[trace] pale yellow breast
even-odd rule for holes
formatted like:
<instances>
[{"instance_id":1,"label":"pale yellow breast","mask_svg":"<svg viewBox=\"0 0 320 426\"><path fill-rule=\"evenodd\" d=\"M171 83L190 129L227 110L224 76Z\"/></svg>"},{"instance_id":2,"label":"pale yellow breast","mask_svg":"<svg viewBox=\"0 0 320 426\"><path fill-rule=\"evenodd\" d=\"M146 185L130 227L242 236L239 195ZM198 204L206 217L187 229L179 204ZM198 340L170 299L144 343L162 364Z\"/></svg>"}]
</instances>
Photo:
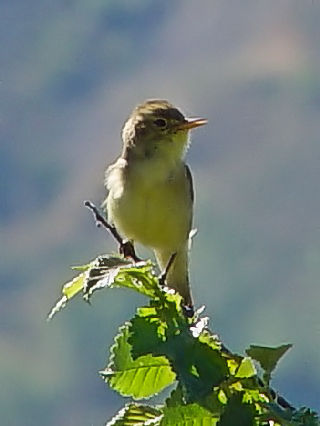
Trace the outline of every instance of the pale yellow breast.
<instances>
[{"instance_id":1,"label":"pale yellow breast","mask_svg":"<svg viewBox=\"0 0 320 426\"><path fill-rule=\"evenodd\" d=\"M146 166L142 165L126 174L125 168L110 170L108 180L109 193L107 201L108 218L126 238L131 239L151 248L164 248L174 251L184 244L191 228L192 214L192 202L190 192L190 184L187 179L184 165L181 161L170 174L158 167L150 167L147 161Z\"/></svg>"}]
</instances>

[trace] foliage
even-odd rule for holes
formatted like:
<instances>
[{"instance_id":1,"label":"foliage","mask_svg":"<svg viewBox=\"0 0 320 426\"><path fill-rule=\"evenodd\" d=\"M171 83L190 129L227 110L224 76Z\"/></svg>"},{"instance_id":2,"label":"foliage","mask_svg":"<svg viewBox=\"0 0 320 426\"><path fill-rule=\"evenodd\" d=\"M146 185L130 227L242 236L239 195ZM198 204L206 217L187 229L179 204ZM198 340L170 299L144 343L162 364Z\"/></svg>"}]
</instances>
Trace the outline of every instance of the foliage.
<instances>
[{"instance_id":1,"label":"foliage","mask_svg":"<svg viewBox=\"0 0 320 426\"><path fill-rule=\"evenodd\" d=\"M82 292L84 299L88 301L97 290L105 288L122 287L134 290L148 297L149 303L138 308L134 317L120 328L110 352L110 357L106 368L99 373L109 386L123 396L131 398L131 402L118 412L106 425L159 425L164 426L179 425L202 426L211 425L224 426L277 425L294 426L303 425L314 426L320 424L317 414L306 408L295 409L273 390L270 386L271 375L280 359L292 345L284 345L274 348L252 345L246 352L246 357L231 353L208 328L208 318L201 316L201 310L197 311L191 319L186 316L181 296L171 289L161 287L150 262L133 262L118 256L100 256L86 265L75 268L81 273L63 287L62 296L49 315L50 319L75 296ZM162 405L154 406L138 403L133 401L150 398L169 386L173 388L170 395ZM262 378L258 375L255 365L257 361L262 371Z\"/></svg>"}]
</instances>

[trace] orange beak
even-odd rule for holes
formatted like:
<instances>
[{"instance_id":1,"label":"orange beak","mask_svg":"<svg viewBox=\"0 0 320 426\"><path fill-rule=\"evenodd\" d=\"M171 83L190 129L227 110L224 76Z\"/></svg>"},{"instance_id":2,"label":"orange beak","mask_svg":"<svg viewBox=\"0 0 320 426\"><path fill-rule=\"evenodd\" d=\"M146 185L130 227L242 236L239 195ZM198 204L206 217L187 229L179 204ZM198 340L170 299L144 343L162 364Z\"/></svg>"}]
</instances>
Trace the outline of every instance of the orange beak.
<instances>
[{"instance_id":1,"label":"orange beak","mask_svg":"<svg viewBox=\"0 0 320 426\"><path fill-rule=\"evenodd\" d=\"M197 127L202 126L206 124L208 120L203 118L186 118L186 120L182 123L177 126L177 130L190 130Z\"/></svg>"}]
</instances>

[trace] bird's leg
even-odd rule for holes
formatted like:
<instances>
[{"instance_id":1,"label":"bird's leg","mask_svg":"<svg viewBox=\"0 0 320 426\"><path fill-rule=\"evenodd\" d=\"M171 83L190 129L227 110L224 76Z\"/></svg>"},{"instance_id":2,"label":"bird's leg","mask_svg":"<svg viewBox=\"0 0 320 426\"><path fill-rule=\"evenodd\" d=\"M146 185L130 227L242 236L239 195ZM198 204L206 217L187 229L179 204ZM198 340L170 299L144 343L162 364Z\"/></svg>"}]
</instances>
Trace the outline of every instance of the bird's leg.
<instances>
[{"instance_id":1,"label":"bird's leg","mask_svg":"<svg viewBox=\"0 0 320 426\"><path fill-rule=\"evenodd\" d=\"M176 257L177 253L178 252L173 252L175 253L172 253L167 264L165 268L160 274L158 278L160 286L164 286L166 282L166 279L174 261Z\"/></svg>"},{"instance_id":2,"label":"bird's leg","mask_svg":"<svg viewBox=\"0 0 320 426\"><path fill-rule=\"evenodd\" d=\"M166 283L167 278L170 271L176 258L178 253L174 252L175 253L172 253L164 269L158 277L159 282L160 286L164 286ZM182 307L183 313L186 318L192 318L194 315L194 308L192 302L191 297L189 297L189 303L186 304L183 300L182 303ZM172 284L171 287L175 288Z\"/></svg>"},{"instance_id":3,"label":"bird's leg","mask_svg":"<svg viewBox=\"0 0 320 426\"><path fill-rule=\"evenodd\" d=\"M136 262L142 260L139 259L135 252L135 250L132 242L127 240L123 240L121 236L118 232L116 228L108 223L106 219L102 216L97 208L93 203L89 201L84 201L84 205L93 213L95 221L97 227L103 227L108 230L118 243L119 245L119 251L124 257L128 257L132 258Z\"/></svg>"}]
</instances>

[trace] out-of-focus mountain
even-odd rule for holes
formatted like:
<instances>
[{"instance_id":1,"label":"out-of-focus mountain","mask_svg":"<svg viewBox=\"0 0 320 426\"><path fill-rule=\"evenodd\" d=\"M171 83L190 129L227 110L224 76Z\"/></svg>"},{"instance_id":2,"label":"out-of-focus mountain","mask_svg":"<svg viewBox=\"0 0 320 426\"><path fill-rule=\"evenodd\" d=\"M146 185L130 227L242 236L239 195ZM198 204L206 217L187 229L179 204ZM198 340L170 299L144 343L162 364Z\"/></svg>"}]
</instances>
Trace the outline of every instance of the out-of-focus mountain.
<instances>
[{"instance_id":1,"label":"out-of-focus mountain","mask_svg":"<svg viewBox=\"0 0 320 426\"><path fill-rule=\"evenodd\" d=\"M319 333L320 314L318 309L320 240L319 216L320 104L320 3L295 0L231 1L109 1L61 0L54 2L30 0L26 3L3 1L0 14L1 96L0 189L1 298L0 307L1 376L0 407L3 425L73 425L102 424L121 404L120 399L108 390L96 373L106 362L106 349L118 327L142 300L120 292L107 293L93 299L93 308L77 301L48 325L44 319L59 292L61 283L71 277L68 267L114 249L113 242L97 229L81 202L88 197L99 204L104 195L103 180L104 167L119 153L119 134L123 121L137 102L149 97L167 98L190 114L209 117L209 125L194 133L188 159L194 172L197 197L195 224L199 231L192 250L192 274L195 298L198 304L206 303L212 327L234 351L242 351L251 343L275 345L290 341L295 345L275 374L275 387L294 404L311 406L319 411L320 369L316 367L320 354Z\"/></svg>"}]
</instances>

